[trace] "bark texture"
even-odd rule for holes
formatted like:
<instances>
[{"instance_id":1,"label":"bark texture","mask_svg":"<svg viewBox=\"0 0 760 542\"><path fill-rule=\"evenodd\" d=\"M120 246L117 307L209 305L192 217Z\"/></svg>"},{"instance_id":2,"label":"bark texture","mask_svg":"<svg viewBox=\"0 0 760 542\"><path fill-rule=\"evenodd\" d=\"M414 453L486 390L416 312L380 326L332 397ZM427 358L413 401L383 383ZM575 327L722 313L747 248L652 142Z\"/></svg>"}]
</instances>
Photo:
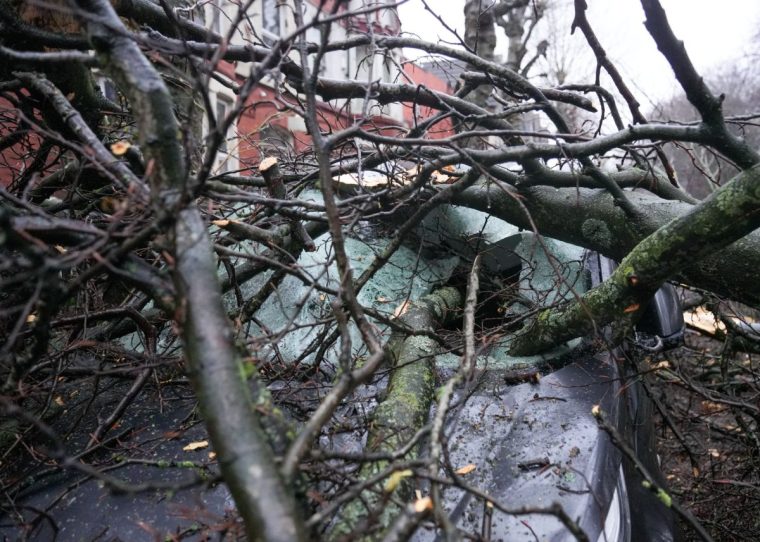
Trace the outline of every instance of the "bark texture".
<instances>
[{"instance_id":1,"label":"bark texture","mask_svg":"<svg viewBox=\"0 0 760 542\"><path fill-rule=\"evenodd\" d=\"M693 262L698 261L748 234L760 226L760 168L754 167L743 172L700 204L661 227L635 246L608 280L585 294L582 298L558 309L549 309L540 313L514 341L510 352L515 355L528 355L538 353L555 344L590 333L595 329L617 320L636 317L643 310L645 303L663 283Z\"/></svg>"},{"instance_id":2,"label":"bark texture","mask_svg":"<svg viewBox=\"0 0 760 542\"><path fill-rule=\"evenodd\" d=\"M275 465L272 453L250 397L240 363L242 358L234 343L231 326L225 315L214 257L208 232L194 201L184 204L188 173L178 124L173 111L174 102L160 75L136 45L111 5L104 0L80 0L76 5L97 17L87 21L89 37L109 75L118 83L132 105L142 148L151 169L151 199L160 217L167 210L177 210L172 253L175 262L174 283L179 295L177 317L181 330L190 376L197 394L222 471L245 523L250 540L284 541L305 540L305 531L297 513L294 494L287 489Z\"/></svg>"},{"instance_id":3,"label":"bark texture","mask_svg":"<svg viewBox=\"0 0 760 542\"><path fill-rule=\"evenodd\" d=\"M372 454L383 453L391 456L407 445L425 423L433 400L435 387L434 356L438 349L438 343L425 335L391 339L392 371L386 397L378 406L373 414L365 451ZM347 537L372 513L380 513L380 523L383 530L389 527L401 510L388 500L393 496L407 501L411 496L411 484L402 482L386 493L381 487L372 487L362 492L362 499L352 501L341 511L340 516L331 534L332 540ZM416 302L400 318L401 322L415 330L431 332L454 317L461 308L463 301L461 293L456 288L446 287L438 290ZM392 463L388 460L366 463L360 472L359 479L366 481L387 469ZM414 446L402 459L410 460L416 458L418 446ZM382 505L382 510L372 510Z\"/></svg>"},{"instance_id":4,"label":"bark texture","mask_svg":"<svg viewBox=\"0 0 760 542\"><path fill-rule=\"evenodd\" d=\"M693 210L694 205L679 201L666 201L645 191L630 192L629 197L640 211L634 219L627 217L608 194L595 189L535 187L518 191L505 184L491 181L481 183L464 191L454 199L454 203L483 211L523 228L531 230L536 228L545 235L594 250L614 259L621 260L640 242L661 227ZM756 271L760 265L760 233L753 232L719 249L715 248L700 259L692 258L673 275L675 279L756 306L760 306L760 287L756 280ZM702 244L702 238L696 237L686 243L696 245Z\"/></svg>"}]
</instances>

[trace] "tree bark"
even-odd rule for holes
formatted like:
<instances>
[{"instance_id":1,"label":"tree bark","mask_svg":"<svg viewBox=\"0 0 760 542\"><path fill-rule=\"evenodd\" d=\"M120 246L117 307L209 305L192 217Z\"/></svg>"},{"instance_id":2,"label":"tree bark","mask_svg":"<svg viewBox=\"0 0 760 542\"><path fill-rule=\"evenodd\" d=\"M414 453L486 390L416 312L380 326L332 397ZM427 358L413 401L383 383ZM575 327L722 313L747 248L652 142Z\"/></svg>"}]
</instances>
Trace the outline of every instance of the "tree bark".
<instances>
[{"instance_id":1,"label":"tree bark","mask_svg":"<svg viewBox=\"0 0 760 542\"><path fill-rule=\"evenodd\" d=\"M468 0L464 5L465 27L464 44L473 52L485 60L493 61L496 42L495 21L492 3L484 0ZM484 109L488 109L487 105L488 99L493 89L492 85L481 85L470 94L468 100ZM469 64L468 68L475 68Z\"/></svg>"},{"instance_id":2,"label":"tree bark","mask_svg":"<svg viewBox=\"0 0 760 542\"><path fill-rule=\"evenodd\" d=\"M191 380L196 391L222 471L244 521L249 540L283 541L306 540L306 535L293 495L281 478L242 374L241 357L235 345L230 323L226 318L208 230L193 200L185 203L188 175L179 128L173 109L174 102L160 75L139 49L111 5L104 0L79 0L76 5L97 17L87 22L89 36L109 75L120 85L133 107L141 144L151 171L151 199L159 217L172 210L177 211L173 240L174 281L179 297L176 317L180 327Z\"/></svg>"},{"instance_id":3,"label":"tree bark","mask_svg":"<svg viewBox=\"0 0 760 542\"><path fill-rule=\"evenodd\" d=\"M580 299L562 307L543 311L514 342L511 350L514 355L533 355L556 344L588 333L615 320L638 317L645 303L662 283L674 276L680 271L739 240L760 226L760 168L756 167L744 171L710 197L656 230L635 246L608 280L587 293ZM587 214L579 230L588 232L588 236L611 247L616 240L610 232L604 233L604 222L593 223Z\"/></svg>"},{"instance_id":4,"label":"tree bark","mask_svg":"<svg viewBox=\"0 0 760 542\"><path fill-rule=\"evenodd\" d=\"M582 188L557 189L548 187L538 187L517 191L505 184L491 181L469 188L454 198L453 203L477 209L529 230L536 228L545 235L593 250L620 261L643 239L671 221L691 211L695 206L679 201L666 201L644 191L628 192L630 199L641 212L634 220L617 207L609 194L598 190ZM706 255L700 260L692 259L673 277L678 280L754 306L760 306L760 286L755 277L760 264L760 233L754 232ZM698 237L689 241L696 244L701 242Z\"/></svg>"},{"instance_id":5,"label":"tree bark","mask_svg":"<svg viewBox=\"0 0 760 542\"><path fill-rule=\"evenodd\" d=\"M393 361L393 368L385 400L380 403L373 414L366 445L365 452L392 455L409 442L426 421L434 395L435 379L433 357L439 346L433 339L421 335L407 337L393 344L392 338L390 348ZM433 331L440 325L452 319L461 308L463 300L460 292L454 288L448 287L438 290L416 302L400 318L401 322L416 330ZM341 511L340 516L331 534L332 539L355 535L354 530L382 500L383 490L377 486L362 492L362 499L353 500ZM359 480L368 480L390 466L390 460L365 463L359 474ZM387 529L401 510L389 501L380 512L381 530ZM404 501L411 497L411 485L402 482L392 492ZM404 458L413 459L417 456L416 445Z\"/></svg>"}]
</instances>

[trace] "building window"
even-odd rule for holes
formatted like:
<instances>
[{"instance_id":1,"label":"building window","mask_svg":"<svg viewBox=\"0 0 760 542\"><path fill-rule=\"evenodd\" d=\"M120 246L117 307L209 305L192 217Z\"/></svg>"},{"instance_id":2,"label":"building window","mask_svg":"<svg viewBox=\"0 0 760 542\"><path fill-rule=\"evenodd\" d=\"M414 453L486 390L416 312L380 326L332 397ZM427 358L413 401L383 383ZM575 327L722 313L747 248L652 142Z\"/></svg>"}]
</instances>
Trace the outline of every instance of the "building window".
<instances>
[{"instance_id":1,"label":"building window","mask_svg":"<svg viewBox=\"0 0 760 542\"><path fill-rule=\"evenodd\" d=\"M276 39L280 37L280 18L278 0L262 0L262 27L264 31L265 37Z\"/></svg>"},{"instance_id":2,"label":"building window","mask_svg":"<svg viewBox=\"0 0 760 542\"><path fill-rule=\"evenodd\" d=\"M392 61L390 57L386 55L383 58L383 76L382 80L385 82L392 83L393 81L393 69Z\"/></svg>"},{"instance_id":3,"label":"building window","mask_svg":"<svg viewBox=\"0 0 760 542\"><path fill-rule=\"evenodd\" d=\"M234 146L232 142L235 135L235 122L228 129L218 148L216 161L218 173L224 173L233 170L237 168L237 161L232 154L232 150ZM217 124L222 123L232 108L232 100L221 94L217 94L215 102L215 111Z\"/></svg>"},{"instance_id":4,"label":"building window","mask_svg":"<svg viewBox=\"0 0 760 542\"><path fill-rule=\"evenodd\" d=\"M210 5L211 13L206 12L210 17L211 24L210 29L215 33L224 36L229 30L231 22L229 10L232 6L230 1L224 0L214 0Z\"/></svg>"}]
</instances>

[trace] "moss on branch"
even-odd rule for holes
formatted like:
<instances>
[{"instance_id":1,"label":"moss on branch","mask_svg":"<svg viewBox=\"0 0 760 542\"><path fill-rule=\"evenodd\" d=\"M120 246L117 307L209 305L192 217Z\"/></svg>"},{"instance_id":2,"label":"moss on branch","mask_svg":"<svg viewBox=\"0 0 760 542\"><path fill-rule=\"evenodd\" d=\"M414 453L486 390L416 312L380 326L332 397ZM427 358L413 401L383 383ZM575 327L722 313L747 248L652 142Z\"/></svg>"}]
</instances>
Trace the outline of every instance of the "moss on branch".
<instances>
[{"instance_id":1,"label":"moss on branch","mask_svg":"<svg viewBox=\"0 0 760 542\"><path fill-rule=\"evenodd\" d=\"M435 392L434 356L438 346L434 340L425 336L415 335L404 338L393 337L390 346L393 368L385 400L380 403L373 414L365 452L395 454L406 445L425 424ZM415 303L399 318L404 324L415 330L434 331L436 327L451 320L462 307L463 300L460 291L451 287L446 287L435 291ZM331 533L331 538L336 539L351 534L358 525L369 516L371 509L381 503L383 488L374 487L362 492L361 498L350 502L341 512L340 517ZM365 464L359 475L359 480L367 480L391 466L389 461L378 461ZM380 514L380 530L387 529L401 510L391 503L386 503ZM406 501L411 495L411 485L402 481L394 491L396 497ZM403 458L409 460L416 458L418 452L415 445Z\"/></svg>"},{"instance_id":2,"label":"moss on branch","mask_svg":"<svg viewBox=\"0 0 760 542\"><path fill-rule=\"evenodd\" d=\"M647 301L662 284L682 269L740 239L760 226L760 167L755 167L740 173L731 181L698 205L660 228L640 242L622 261L610 278L577 300L560 307L543 311L512 344L511 353L515 355L532 355L572 338L592 333L595 329L613 322L617 323L637 317Z\"/></svg>"}]
</instances>

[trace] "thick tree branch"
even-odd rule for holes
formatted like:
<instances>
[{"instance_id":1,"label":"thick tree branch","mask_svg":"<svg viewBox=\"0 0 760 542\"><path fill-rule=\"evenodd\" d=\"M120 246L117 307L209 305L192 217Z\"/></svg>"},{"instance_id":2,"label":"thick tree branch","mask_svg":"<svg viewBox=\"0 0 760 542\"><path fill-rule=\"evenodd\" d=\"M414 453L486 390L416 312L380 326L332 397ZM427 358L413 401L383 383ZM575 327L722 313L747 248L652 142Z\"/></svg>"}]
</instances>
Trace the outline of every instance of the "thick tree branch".
<instances>
[{"instance_id":1,"label":"thick tree branch","mask_svg":"<svg viewBox=\"0 0 760 542\"><path fill-rule=\"evenodd\" d=\"M722 107L723 96L718 98L710 90L702 77L695 69L687 52L683 42L677 39L670 26L666 15L658 0L640 0L646 15L645 26L654 39L658 48L671 66L689 101L699 112L712 137L712 142L715 147L742 168L748 168L760 163L760 155L745 142L728 132L723 116Z\"/></svg>"},{"instance_id":2,"label":"thick tree branch","mask_svg":"<svg viewBox=\"0 0 760 542\"><path fill-rule=\"evenodd\" d=\"M756 167L745 171L690 211L662 227L638 244L622 262L609 279L577 300L557 309L548 309L539 315L514 341L510 351L517 356L537 353L566 340L585 335L611 322L639 315L648 300L661 284L695 261L705 257L748 234L760 226L760 168Z\"/></svg>"},{"instance_id":3,"label":"thick tree branch","mask_svg":"<svg viewBox=\"0 0 760 542\"><path fill-rule=\"evenodd\" d=\"M226 317L207 229L195 205L191 203L179 211L174 232L173 256L175 261L174 280L180 299L178 317L192 380L226 479L242 516L250 539L291 541L305 539L304 529L296 509L295 499L285 486L274 463L271 450L252 404L240 367L241 357L234 344L231 326ZM88 23L88 34L110 75L118 81L134 107L142 146L152 174L153 197L157 207L177 208L180 193L186 188L188 176L172 99L161 77L128 35L121 21L109 3L104 0L81 0L76 4L94 16Z\"/></svg>"},{"instance_id":4,"label":"thick tree branch","mask_svg":"<svg viewBox=\"0 0 760 542\"><path fill-rule=\"evenodd\" d=\"M102 168L124 189L131 187L145 187L142 182L122 161L115 157L103 144L79 113L59 90L48 80L33 73L21 72L16 72L15 76L29 87L43 96L47 99L71 131L85 144L84 148L90 152L90 158L96 166Z\"/></svg>"},{"instance_id":5,"label":"thick tree branch","mask_svg":"<svg viewBox=\"0 0 760 542\"><path fill-rule=\"evenodd\" d=\"M491 181L469 188L454 198L453 203L477 209L529 230L535 227L545 235L594 250L620 261L642 240L670 222L692 211L693 206L679 201L666 201L642 191L632 192L629 197L643 210L638 219L628 219L615 204L610 196L598 190L583 188L555 188L535 187L518 191L505 184ZM700 261L694 260L680 270L677 279L730 298L739 299L752 306L760 306L760 288L755 277L760 264L760 232L753 233L710 254Z\"/></svg>"},{"instance_id":6,"label":"thick tree branch","mask_svg":"<svg viewBox=\"0 0 760 542\"><path fill-rule=\"evenodd\" d=\"M244 377L241 354L235 346L231 328L221 303L214 256L208 243L206 227L197 210L190 208L181 212L176 229L176 267L177 285L184 307L179 323L182 327L189 370L225 478L241 515L248 525L249 538L284 542L306 539L298 518L293 496L281 480Z\"/></svg>"},{"instance_id":7,"label":"thick tree branch","mask_svg":"<svg viewBox=\"0 0 760 542\"><path fill-rule=\"evenodd\" d=\"M390 349L393 357L392 372L386 397L375 410L367 439L366 451L370 453L392 453L406 444L425 423L433 398L435 378L432 357L438 347L437 343L428 337L412 336L405 338L396 338ZM453 288L448 287L436 291L413 304L400 318L401 322L415 330L433 331L439 326L454 318L461 308L463 300L460 292ZM364 492L364 501L353 501L341 511L340 518L331 533L331 539L350 534L361 521L368 516L369 510L381 501L379 487ZM389 461L366 463L359 474L360 480L367 480L388 467ZM382 528L387 528L399 510L387 504L381 515ZM410 491L409 484L401 484L400 492L408 499ZM413 459L418 453L413 449L408 455Z\"/></svg>"}]
</instances>

